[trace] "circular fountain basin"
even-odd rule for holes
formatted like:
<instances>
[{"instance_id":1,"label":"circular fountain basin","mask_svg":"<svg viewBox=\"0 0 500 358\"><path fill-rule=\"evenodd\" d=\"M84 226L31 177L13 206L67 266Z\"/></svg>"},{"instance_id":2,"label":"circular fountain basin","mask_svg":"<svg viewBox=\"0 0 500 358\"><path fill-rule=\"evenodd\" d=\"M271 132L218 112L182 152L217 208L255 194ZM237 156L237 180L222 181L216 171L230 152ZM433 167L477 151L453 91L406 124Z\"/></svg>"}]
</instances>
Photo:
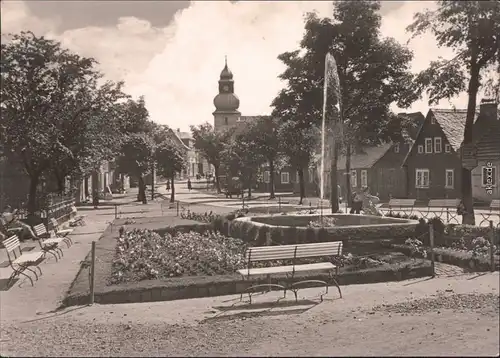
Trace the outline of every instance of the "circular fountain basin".
<instances>
[{"instance_id":1,"label":"circular fountain basin","mask_svg":"<svg viewBox=\"0 0 500 358\"><path fill-rule=\"evenodd\" d=\"M379 244L383 240L396 241L403 241L414 234L418 221L409 219L393 218L366 215L344 214L331 214L322 216L324 218L336 218L335 226L308 227L310 221L320 221L322 217L316 214L307 214L305 215L287 215L243 217L233 220L230 230L231 236L240 238L246 241L254 241L256 237L262 245L263 237L259 232L267 232L279 238L281 244L289 244L315 242L342 241L346 244L355 241L367 243L372 242Z\"/></svg>"}]
</instances>

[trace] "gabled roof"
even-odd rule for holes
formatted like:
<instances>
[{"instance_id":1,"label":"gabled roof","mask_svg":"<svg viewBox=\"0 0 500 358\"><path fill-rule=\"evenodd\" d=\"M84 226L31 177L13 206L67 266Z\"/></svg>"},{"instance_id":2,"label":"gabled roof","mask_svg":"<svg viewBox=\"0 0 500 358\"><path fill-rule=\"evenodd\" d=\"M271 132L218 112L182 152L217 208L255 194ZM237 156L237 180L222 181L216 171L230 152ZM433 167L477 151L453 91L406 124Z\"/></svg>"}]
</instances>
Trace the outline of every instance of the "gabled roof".
<instances>
[{"instance_id":1,"label":"gabled roof","mask_svg":"<svg viewBox=\"0 0 500 358\"><path fill-rule=\"evenodd\" d=\"M500 120L498 120L493 122L489 122L487 127L480 135L478 131L479 138L474 141L474 145L477 151L477 160L485 160L487 161L500 159ZM463 148L461 146L460 150Z\"/></svg>"},{"instance_id":2,"label":"gabled roof","mask_svg":"<svg viewBox=\"0 0 500 358\"><path fill-rule=\"evenodd\" d=\"M377 161L383 157L388 150L392 147L392 143L387 143L379 146L373 147L368 147L364 149L364 153L356 153L351 155L351 169L367 169L372 167ZM338 169L341 170L345 169L346 163L346 159L345 155L340 155L338 159L337 166Z\"/></svg>"},{"instance_id":3,"label":"gabled roof","mask_svg":"<svg viewBox=\"0 0 500 358\"><path fill-rule=\"evenodd\" d=\"M166 127L170 135L174 142L178 145L180 149L187 150L189 150L189 147L184 144L184 143L178 135L176 131L172 130L170 127Z\"/></svg>"},{"instance_id":4,"label":"gabled roof","mask_svg":"<svg viewBox=\"0 0 500 358\"><path fill-rule=\"evenodd\" d=\"M192 139L192 136L190 132L181 132L179 131L176 133L179 138L182 139Z\"/></svg>"},{"instance_id":5,"label":"gabled roof","mask_svg":"<svg viewBox=\"0 0 500 358\"><path fill-rule=\"evenodd\" d=\"M463 137L466 119L467 110L459 109L443 109L433 108L435 109L430 109L415 138L415 140L419 137L423 129L425 121L430 120L432 116L441 128L447 140L455 152L458 151L463 141ZM403 166L412 152L415 145L415 143L414 142L402 163ZM479 115L479 111L476 111L474 122L476 122Z\"/></svg>"}]
</instances>

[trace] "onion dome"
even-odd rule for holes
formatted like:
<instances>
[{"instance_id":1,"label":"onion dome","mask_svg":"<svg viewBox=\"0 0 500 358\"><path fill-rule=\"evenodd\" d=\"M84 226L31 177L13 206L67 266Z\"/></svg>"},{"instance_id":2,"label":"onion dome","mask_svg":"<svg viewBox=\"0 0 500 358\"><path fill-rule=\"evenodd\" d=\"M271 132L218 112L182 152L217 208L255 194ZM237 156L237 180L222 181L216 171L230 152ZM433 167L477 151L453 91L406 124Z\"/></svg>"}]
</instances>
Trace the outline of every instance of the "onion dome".
<instances>
[{"instance_id":1,"label":"onion dome","mask_svg":"<svg viewBox=\"0 0 500 358\"><path fill-rule=\"evenodd\" d=\"M216 110L221 111L234 111L238 109L239 107L240 102L238 97L233 93L219 93L214 99L213 103L216 108Z\"/></svg>"},{"instance_id":2,"label":"onion dome","mask_svg":"<svg viewBox=\"0 0 500 358\"><path fill-rule=\"evenodd\" d=\"M222 71L220 75L220 80L231 80L233 79L233 75L232 73L229 69L227 63L227 56L225 59L225 66Z\"/></svg>"}]
</instances>

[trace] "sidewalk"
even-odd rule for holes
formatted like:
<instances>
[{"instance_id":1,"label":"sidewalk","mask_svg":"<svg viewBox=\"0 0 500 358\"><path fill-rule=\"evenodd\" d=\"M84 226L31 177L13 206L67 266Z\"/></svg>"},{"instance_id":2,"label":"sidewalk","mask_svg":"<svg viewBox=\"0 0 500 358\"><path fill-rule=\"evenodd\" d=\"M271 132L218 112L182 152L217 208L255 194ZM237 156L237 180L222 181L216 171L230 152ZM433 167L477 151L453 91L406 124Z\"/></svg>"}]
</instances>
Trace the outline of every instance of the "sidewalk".
<instances>
[{"instance_id":1,"label":"sidewalk","mask_svg":"<svg viewBox=\"0 0 500 358\"><path fill-rule=\"evenodd\" d=\"M82 207L78 208L79 213L86 215L85 221L87 225L75 227L73 232L70 236L74 244L69 248L63 245L64 256L57 262L54 257L49 254L40 266L43 274L38 281L34 281L34 287L30 284L29 280L22 277L7 291L0 291L0 301L1 321L20 320L28 320L51 312L59 306L80 268L80 262L85 259L90 250L92 241L98 241L102 234L114 219L115 205L105 205L96 210L91 207ZM141 217L160 216L160 202L152 201L145 205L133 202L136 196L136 191L132 190L126 196L110 203L121 204L120 209L128 211L139 212ZM39 244L33 240L22 244L23 247L29 246L34 247L33 251L39 251ZM10 267L0 269L0 278L8 278L11 272ZM7 258L6 252L3 248L0 253L0 261L5 262Z\"/></svg>"}]
</instances>

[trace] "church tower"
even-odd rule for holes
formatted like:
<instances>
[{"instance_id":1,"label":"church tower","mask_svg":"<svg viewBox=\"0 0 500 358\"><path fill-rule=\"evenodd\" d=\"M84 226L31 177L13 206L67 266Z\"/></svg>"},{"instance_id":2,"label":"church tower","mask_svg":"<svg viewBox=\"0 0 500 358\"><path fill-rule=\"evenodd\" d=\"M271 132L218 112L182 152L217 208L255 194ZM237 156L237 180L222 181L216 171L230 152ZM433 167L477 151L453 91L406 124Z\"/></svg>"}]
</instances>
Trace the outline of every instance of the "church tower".
<instances>
[{"instance_id":1,"label":"church tower","mask_svg":"<svg viewBox=\"0 0 500 358\"><path fill-rule=\"evenodd\" d=\"M220 75L219 84L219 92L215 97L213 102L216 109L213 113L214 119L214 129L218 131L228 128L235 127L240 118L241 114L238 110L239 106L239 100L234 91L234 85L233 74L229 69L227 63L227 58L226 56L225 65Z\"/></svg>"}]
</instances>

